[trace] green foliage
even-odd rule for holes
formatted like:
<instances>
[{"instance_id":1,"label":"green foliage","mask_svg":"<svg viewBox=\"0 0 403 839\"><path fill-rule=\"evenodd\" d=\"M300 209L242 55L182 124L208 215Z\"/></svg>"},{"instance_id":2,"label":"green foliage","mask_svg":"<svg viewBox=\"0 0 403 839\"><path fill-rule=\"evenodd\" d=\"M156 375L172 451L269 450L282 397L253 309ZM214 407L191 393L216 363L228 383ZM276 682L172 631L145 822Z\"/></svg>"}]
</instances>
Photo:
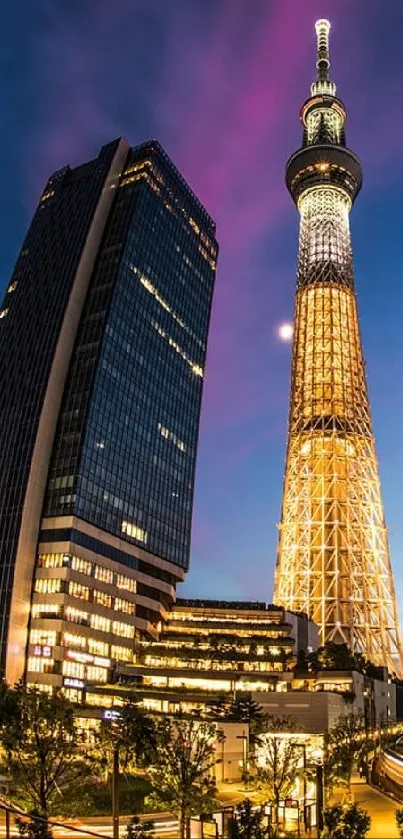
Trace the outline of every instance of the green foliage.
<instances>
[{"instance_id":1,"label":"green foliage","mask_svg":"<svg viewBox=\"0 0 403 839\"><path fill-rule=\"evenodd\" d=\"M268 839L269 833L268 828L263 826L261 809L254 810L252 802L247 798L235 808L233 817L229 820L229 839Z\"/></svg>"},{"instance_id":2,"label":"green foliage","mask_svg":"<svg viewBox=\"0 0 403 839\"><path fill-rule=\"evenodd\" d=\"M102 781L98 778L90 777L66 792L57 813L64 817L75 817L78 811L82 816L101 815L111 815L112 805L111 783ZM121 774L119 780L119 809L121 814L141 813L144 809L144 800L151 792L151 784L147 778L130 774Z\"/></svg>"},{"instance_id":3,"label":"green foliage","mask_svg":"<svg viewBox=\"0 0 403 839\"><path fill-rule=\"evenodd\" d=\"M180 834L182 838L187 834L190 815L210 812L215 805L215 796L216 792L215 781L209 775L209 770L215 763L215 744L217 737L216 726L208 722L200 722L192 719L188 720L166 718L161 720L158 726L158 746L154 763L149 772L154 791L149 800L151 804L155 802L165 805L167 809L177 814L180 826Z\"/></svg>"},{"instance_id":4,"label":"green foliage","mask_svg":"<svg viewBox=\"0 0 403 839\"><path fill-rule=\"evenodd\" d=\"M326 644L315 651L307 655L305 659L305 667L312 672L323 670L358 671L365 674L370 664L361 653L353 653L346 644L339 644L331 642L327 642ZM299 662L302 664L302 657Z\"/></svg>"},{"instance_id":5,"label":"green foliage","mask_svg":"<svg viewBox=\"0 0 403 839\"><path fill-rule=\"evenodd\" d=\"M228 721L234 721L248 723L249 731L249 745L253 747L259 742L259 735L265 730L266 724L266 716L261 705L256 702L248 695L231 698L224 695L208 703L207 711L208 715L211 719L222 719Z\"/></svg>"},{"instance_id":6,"label":"green foliage","mask_svg":"<svg viewBox=\"0 0 403 839\"><path fill-rule=\"evenodd\" d=\"M340 717L336 724L329 733L325 769L327 785L330 786L335 783L339 783L349 787L353 770L355 764L361 762L364 758L368 745L365 738L365 727L363 715L351 714Z\"/></svg>"},{"instance_id":7,"label":"green foliage","mask_svg":"<svg viewBox=\"0 0 403 839\"><path fill-rule=\"evenodd\" d=\"M395 814L397 829L398 829L399 837L403 837L403 808L400 808L396 810L396 814Z\"/></svg>"},{"instance_id":8,"label":"green foliage","mask_svg":"<svg viewBox=\"0 0 403 839\"><path fill-rule=\"evenodd\" d=\"M279 736L285 732L292 734L298 730L294 721L288 717L266 717L266 732L261 741L259 751L260 763L257 773L258 786L263 789L268 799L278 807L279 801L289 796L292 790L296 775L300 772L301 751L301 744L291 736L286 738Z\"/></svg>"},{"instance_id":9,"label":"green foliage","mask_svg":"<svg viewBox=\"0 0 403 839\"><path fill-rule=\"evenodd\" d=\"M32 810L30 814L34 818L21 818L17 817L15 820L18 830L19 836L23 839L52 839L52 834L50 830L46 819L40 818L38 811Z\"/></svg>"},{"instance_id":10,"label":"green foliage","mask_svg":"<svg viewBox=\"0 0 403 839\"><path fill-rule=\"evenodd\" d=\"M153 719L138 704L138 700L130 695L119 710L119 714L114 720L102 720L98 737L98 743L101 753L101 763L106 766L112 771L114 749L118 749L119 761L119 766L123 769L133 766L145 766L153 762L157 743L156 727Z\"/></svg>"},{"instance_id":11,"label":"green foliage","mask_svg":"<svg viewBox=\"0 0 403 839\"><path fill-rule=\"evenodd\" d=\"M295 671L299 671L306 672L308 669L308 665L307 654L304 649L300 649L297 653L297 657L296 662L294 669Z\"/></svg>"},{"instance_id":12,"label":"green foliage","mask_svg":"<svg viewBox=\"0 0 403 839\"><path fill-rule=\"evenodd\" d=\"M141 823L139 818L136 814L127 825L126 834L127 839L150 839L150 834L154 829L154 821L146 821Z\"/></svg>"},{"instance_id":13,"label":"green foliage","mask_svg":"<svg viewBox=\"0 0 403 839\"><path fill-rule=\"evenodd\" d=\"M336 805L324 811L324 820L325 828L321 835L327 839L364 839L371 826L371 819L367 812L356 803L347 807Z\"/></svg>"},{"instance_id":14,"label":"green foliage","mask_svg":"<svg viewBox=\"0 0 403 839\"><path fill-rule=\"evenodd\" d=\"M0 740L6 752L7 769L12 779L14 790L13 798L25 808L35 811L46 818L49 812L57 810L66 791L72 787L89 773L89 764L80 749L82 742L74 722L73 706L64 696L52 695L19 684L14 689L6 688L0 692Z\"/></svg>"}]
</instances>

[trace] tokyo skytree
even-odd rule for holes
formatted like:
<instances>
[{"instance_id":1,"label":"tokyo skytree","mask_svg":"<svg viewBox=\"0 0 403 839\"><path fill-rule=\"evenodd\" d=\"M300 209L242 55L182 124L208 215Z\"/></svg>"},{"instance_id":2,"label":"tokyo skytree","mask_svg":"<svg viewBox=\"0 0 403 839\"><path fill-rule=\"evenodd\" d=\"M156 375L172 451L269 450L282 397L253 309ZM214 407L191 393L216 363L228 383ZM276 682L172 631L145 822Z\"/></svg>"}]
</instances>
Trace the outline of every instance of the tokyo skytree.
<instances>
[{"instance_id":1,"label":"tokyo skytree","mask_svg":"<svg viewBox=\"0 0 403 839\"><path fill-rule=\"evenodd\" d=\"M351 650L361 652L376 665L388 666L389 671L402 676L402 657L395 592L388 547L357 308L348 215L362 184L361 160L346 147L345 132L346 111L329 76L329 21L318 20L315 26L317 38L317 77L300 113L303 130L302 147L291 156L286 167L286 183L300 214L300 225L287 452L274 595L275 601L288 609L305 611L319 626L321 642L347 643Z\"/></svg>"}]
</instances>

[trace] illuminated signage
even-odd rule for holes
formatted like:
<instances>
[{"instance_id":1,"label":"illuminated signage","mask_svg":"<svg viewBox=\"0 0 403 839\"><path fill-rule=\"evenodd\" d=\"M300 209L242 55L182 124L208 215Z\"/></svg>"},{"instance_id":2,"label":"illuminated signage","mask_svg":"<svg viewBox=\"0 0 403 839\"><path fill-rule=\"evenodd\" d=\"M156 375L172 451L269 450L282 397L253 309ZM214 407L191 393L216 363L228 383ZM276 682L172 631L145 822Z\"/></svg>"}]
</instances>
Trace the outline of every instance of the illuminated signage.
<instances>
[{"instance_id":1,"label":"illuminated signage","mask_svg":"<svg viewBox=\"0 0 403 839\"><path fill-rule=\"evenodd\" d=\"M83 681L79 679L71 678L67 678L67 677L62 680L64 681L63 682L64 686L69 687L81 689L83 689L85 685L84 681Z\"/></svg>"},{"instance_id":2,"label":"illuminated signage","mask_svg":"<svg viewBox=\"0 0 403 839\"><path fill-rule=\"evenodd\" d=\"M93 655L88 653L77 651L71 650L66 651L66 657L80 663L87 664L93 664L98 666L107 668L110 667L111 663L110 659L105 658Z\"/></svg>"},{"instance_id":3,"label":"illuminated signage","mask_svg":"<svg viewBox=\"0 0 403 839\"><path fill-rule=\"evenodd\" d=\"M44 657L48 657L48 658L52 656L52 649L51 647L47 645L43 646L39 645L35 645L33 649L33 655L36 656Z\"/></svg>"},{"instance_id":4,"label":"illuminated signage","mask_svg":"<svg viewBox=\"0 0 403 839\"><path fill-rule=\"evenodd\" d=\"M118 710L108 709L103 712L103 718L106 720L112 720L119 719L121 716L121 712Z\"/></svg>"}]
</instances>

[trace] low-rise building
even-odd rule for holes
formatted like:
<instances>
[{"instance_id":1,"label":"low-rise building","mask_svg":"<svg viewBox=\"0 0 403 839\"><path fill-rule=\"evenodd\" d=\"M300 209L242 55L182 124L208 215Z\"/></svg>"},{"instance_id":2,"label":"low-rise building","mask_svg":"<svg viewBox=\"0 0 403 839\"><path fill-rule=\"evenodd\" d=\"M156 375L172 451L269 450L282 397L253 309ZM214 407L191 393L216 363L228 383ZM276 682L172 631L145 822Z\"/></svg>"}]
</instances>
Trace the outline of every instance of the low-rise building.
<instances>
[{"instance_id":1,"label":"low-rise building","mask_svg":"<svg viewBox=\"0 0 403 839\"><path fill-rule=\"evenodd\" d=\"M296 657L296 644L293 627L305 652L309 651L308 640L315 637L313 626L306 616L286 613L283 608L259 602L243 602L200 600L178 600L160 630L159 640L153 641L138 641L134 665L119 663L115 667L114 685L100 692L95 689L87 691L87 702L95 704L100 701L107 705L112 695L129 688L137 692L148 709L163 712L177 712L201 711L217 695L258 694L286 691L290 688Z\"/></svg>"}]
</instances>

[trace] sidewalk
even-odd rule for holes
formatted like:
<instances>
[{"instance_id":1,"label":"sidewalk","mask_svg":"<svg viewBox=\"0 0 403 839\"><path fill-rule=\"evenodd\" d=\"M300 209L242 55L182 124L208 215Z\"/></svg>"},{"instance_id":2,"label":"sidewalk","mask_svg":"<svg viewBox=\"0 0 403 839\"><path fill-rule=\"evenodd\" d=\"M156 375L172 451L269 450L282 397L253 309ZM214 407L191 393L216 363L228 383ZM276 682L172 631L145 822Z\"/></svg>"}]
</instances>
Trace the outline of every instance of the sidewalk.
<instances>
[{"instance_id":1,"label":"sidewalk","mask_svg":"<svg viewBox=\"0 0 403 839\"><path fill-rule=\"evenodd\" d=\"M370 786L361 780L352 784L353 800L369 812L372 820L371 830L368 834L368 839L398 839L399 835L396 825L395 816L396 811L399 805L386 795L375 788Z\"/></svg>"}]
</instances>

